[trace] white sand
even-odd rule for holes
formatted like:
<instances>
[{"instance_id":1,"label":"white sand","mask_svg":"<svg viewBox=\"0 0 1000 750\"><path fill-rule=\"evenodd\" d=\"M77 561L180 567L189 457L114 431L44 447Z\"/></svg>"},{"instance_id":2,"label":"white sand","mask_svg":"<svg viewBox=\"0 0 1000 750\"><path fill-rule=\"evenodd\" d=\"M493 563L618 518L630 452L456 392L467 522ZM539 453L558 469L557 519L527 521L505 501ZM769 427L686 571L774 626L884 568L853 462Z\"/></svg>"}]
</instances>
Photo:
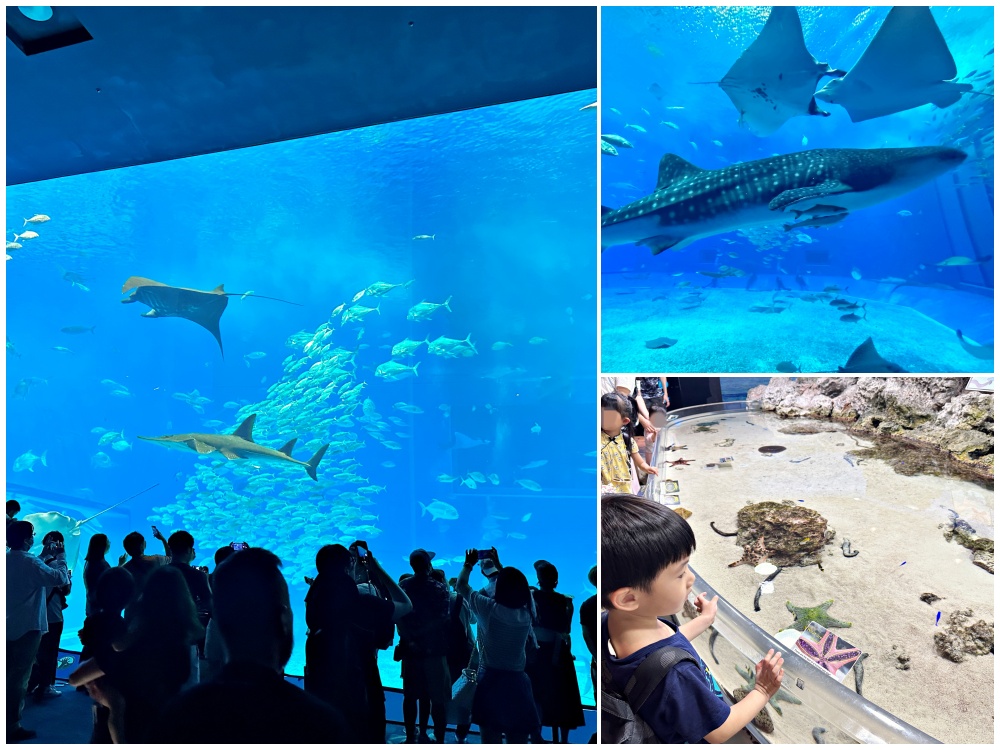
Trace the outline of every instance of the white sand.
<instances>
[{"instance_id":1,"label":"white sand","mask_svg":"<svg viewBox=\"0 0 1000 750\"><path fill-rule=\"evenodd\" d=\"M867 320L851 323L839 320L844 313L823 301L790 300L788 308L779 314L748 312L751 306L770 305L773 293L721 288L703 290L703 305L686 311L680 302L692 289L672 287L675 280L664 275L666 287L611 286L606 278L602 290L602 372L728 372L732 373L775 372L777 363L790 360L804 372L837 372L858 345L871 336L881 356L910 372L985 372L992 369L992 362L977 359L964 352L953 330L910 308L878 301L867 301ZM669 349L648 349L645 342L665 336L679 341Z\"/></svg>"},{"instance_id":2,"label":"white sand","mask_svg":"<svg viewBox=\"0 0 1000 750\"><path fill-rule=\"evenodd\" d=\"M966 482L929 476L901 477L882 461L870 458L851 468L843 454L857 446L851 436L843 432L788 436L769 429L807 422L756 413L707 416L697 421L721 420L716 433L695 433L692 422L673 429L666 441L689 445L686 451L660 453L658 464L681 457L697 460L690 466L661 468L660 477L679 481L682 505L694 512L690 522L699 545L692 557L693 568L735 606L772 635L793 622L784 602L804 608L835 599L829 615L854 624L835 631L871 656L865 661L864 697L945 743L993 743L994 655L969 656L959 665L938 656L932 637L954 610L972 608L975 618L993 622L994 577L971 563L971 552L944 539L938 526L949 518L941 506L954 507L981 533L992 536L993 493ZM711 531L709 521L724 531L736 531L736 511L748 501L800 500L826 518L838 535L826 549L822 573L816 566L784 568L774 582L775 594L761 596L762 611L754 614L752 602L760 578L750 566L726 567L743 555L734 538L724 538ZM783 718L772 712L776 727L773 742L813 744L811 728L827 725L805 707L781 703ZM715 644L721 667L710 660L707 634L697 639L697 648L722 685L730 691L743 683L732 664L748 662L720 637ZM892 646L900 645L911 658L909 671L896 670ZM734 469L702 468L724 456L734 457ZM761 445L787 445L787 450L769 457L756 451ZM846 536L860 555L845 559L839 546ZM931 607L918 599L926 591L943 598ZM848 741L828 726L827 742ZM737 439L732 447L722 448L712 445L729 437ZM941 624L935 628L937 610L942 611ZM853 672L844 681L853 690ZM791 461L811 456L810 460L794 465Z\"/></svg>"}]
</instances>

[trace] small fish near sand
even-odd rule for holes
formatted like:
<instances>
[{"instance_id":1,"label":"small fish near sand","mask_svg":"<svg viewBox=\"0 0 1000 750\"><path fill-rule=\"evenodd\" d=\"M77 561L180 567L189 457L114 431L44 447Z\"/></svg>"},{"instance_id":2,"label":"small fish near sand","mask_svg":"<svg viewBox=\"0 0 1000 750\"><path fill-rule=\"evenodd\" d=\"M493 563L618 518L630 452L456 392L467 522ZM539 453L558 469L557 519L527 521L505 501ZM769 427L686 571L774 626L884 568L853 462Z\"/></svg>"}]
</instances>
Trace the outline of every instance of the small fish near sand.
<instances>
[{"instance_id":1,"label":"small fish near sand","mask_svg":"<svg viewBox=\"0 0 1000 750\"><path fill-rule=\"evenodd\" d=\"M651 349L668 349L678 343L678 340L665 337L660 337L646 341L646 348Z\"/></svg>"},{"instance_id":2,"label":"small fish near sand","mask_svg":"<svg viewBox=\"0 0 1000 750\"><path fill-rule=\"evenodd\" d=\"M866 302L861 308L865 310L863 316L859 316L855 313L850 313L840 316L840 321L844 322L848 322L855 323L867 319ZM848 308L841 308L842 310Z\"/></svg>"},{"instance_id":3,"label":"small fish near sand","mask_svg":"<svg viewBox=\"0 0 1000 750\"><path fill-rule=\"evenodd\" d=\"M791 361L783 361L775 364L775 370L778 372L790 373L797 372L801 372L800 367Z\"/></svg>"}]
</instances>

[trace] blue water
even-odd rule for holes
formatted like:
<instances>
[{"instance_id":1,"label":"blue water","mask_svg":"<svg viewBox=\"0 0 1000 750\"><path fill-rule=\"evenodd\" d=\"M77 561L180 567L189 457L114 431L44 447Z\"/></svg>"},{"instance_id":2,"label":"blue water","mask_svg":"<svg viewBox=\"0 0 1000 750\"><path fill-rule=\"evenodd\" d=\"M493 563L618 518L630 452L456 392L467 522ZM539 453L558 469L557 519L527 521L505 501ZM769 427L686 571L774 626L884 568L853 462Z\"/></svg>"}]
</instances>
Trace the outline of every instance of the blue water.
<instances>
[{"instance_id":1,"label":"blue water","mask_svg":"<svg viewBox=\"0 0 1000 750\"><path fill-rule=\"evenodd\" d=\"M907 308L920 314L902 322L894 315L869 315L862 339L899 325L920 326L917 317L925 317L928 330L914 330L912 367L933 358L934 370L990 371L993 361L971 360L960 347L953 331L957 328L980 344L993 342L993 262L944 268L936 265L952 255L983 259L993 255L993 97L968 94L945 110L931 105L855 124L840 105L818 103L832 115L793 117L771 136L760 138L739 124L739 113L719 85L691 85L695 81L718 81L760 33L771 7L605 8L602 17L602 133L624 135L635 147L602 157L602 204L615 209L650 193L655 187L659 158L672 152L706 170L814 148L878 148L938 145L960 147L969 157L959 168L903 196L854 213L837 225L784 232L780 224L703 238L680 250L653 257L648 248L625 245L609 248L602 254L603 313L613 323L649 312L632 308L624 290L650 288L645 300L679 284L700 287L713 280L697 272L718 272L723 265L741 270L745 276L719 279L718 288L743 291L751 274L757 274L754 290L775 291L779 277L790 290L801 291L793 277L802 276L807 292L837 284L876 309ZM818 59L847 70L858 60L886 16L889 8L799 7L807 49ZM953 7L931 9L957 63L959 80L973 82L976 91L993 95L993 18L993 8ZM919 342L934 333L935 325L943 333L933 357ZM694 371L732 371L720 362L703 362ZM621 366L605 350L603 370L619 371ZM761 315L740 318L747 329L760 322ZM660 101L649 90L655 82L664 92ZM704 321L707 334L719 325L718 320ZM687 331L700 319L684 317ZM655 361L657 368L685 362ZM624 370L649 370L637 362ZM809 313L818 320L821 304ZM794 351L777 358L791 360ZM640 125L644 133L625 125Z\"/></svg>"},{"instance_id":2,"label":"blue water","mask_svg":"<svg viewBox=\"0 0 1000 750\"><path fill-rule=\"evenodd\" d=\"M24 513L59 511L78 521L155 483L157 487L80 528L77 579L89 537L98 530L111 536L114 561L129 530L146 534L149 552L160 552L149 528L189 530L196 537L197 563L211 566L214 550L235 540L266 547L282 557L294 607L297 648L287 671L300 674L304 658L304 582L320 545L364 539L392 576L408 572L408 553L417 546L431 550L450 577L458 574L465 548L497 546L502 564L521 568L534 584L533 562L543 558L558 566L561 590L580 603L594 591L586 577L595 560L593 397L595 349L595 259L579 248L595 247L593 212L595 111L579 109L596 98L588 91L219 154L9 188L6 227L20 233L23 219L37 213L52 216L7 264L7 482ZM257 293L302 305L233 296L221 320L225 359L212 335L187 319L143 319L144 304L120 305L121 286L132 274L183 287ZM313 482L303 467L170 451L135 437L192 432L229 432L255 412L257 442L276 448L298 436L292 456L305 462L322 443L333 442ZM417 365L416 376L389 382L375 373L402 340L468 339L452 359L420 349L404 364ZM331 319L331 311L377 281L402 285L382 297L362 296L357 305L380 308L357 323ZM84 614L82 580L70 598L63 645L72 647ZM576 625L573 646L585 700L593 704L587 648ZM426 322L406 319L411 306L450 299L450 311L438 308ZM14 472L15 460L29 451L47 460ZM399 687L398 665L384 659L385 684ZM93 332L62 333L69 326L95 327ZM337 349L353 354L352 362L336 362Z\"/></svg>"}]
</instances>

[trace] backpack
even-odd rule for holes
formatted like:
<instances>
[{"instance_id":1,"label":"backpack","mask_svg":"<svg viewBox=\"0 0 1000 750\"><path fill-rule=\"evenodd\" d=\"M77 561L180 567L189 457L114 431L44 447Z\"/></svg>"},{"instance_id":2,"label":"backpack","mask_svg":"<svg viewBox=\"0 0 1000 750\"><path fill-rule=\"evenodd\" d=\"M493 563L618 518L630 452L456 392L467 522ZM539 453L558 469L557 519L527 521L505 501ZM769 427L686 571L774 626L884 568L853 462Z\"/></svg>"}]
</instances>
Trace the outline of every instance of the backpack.
<instances>
[{"instance_id":1,"label":"backpack","mask_svg":"<svg viewBox=\"0 0 1000 750\"><path fill-rule=\"evenodd\" d=\"M601 744L640 744L661 742L650 727L638 714L652 693L674 666L685 660L697 664L697 660L687 651L678 647L664 646L649 654L632 675L622 692L612 683L607 647L609 636L607 622L607 613L602 613L602 679L601 702Z\"/></svg>"}]
</instances>

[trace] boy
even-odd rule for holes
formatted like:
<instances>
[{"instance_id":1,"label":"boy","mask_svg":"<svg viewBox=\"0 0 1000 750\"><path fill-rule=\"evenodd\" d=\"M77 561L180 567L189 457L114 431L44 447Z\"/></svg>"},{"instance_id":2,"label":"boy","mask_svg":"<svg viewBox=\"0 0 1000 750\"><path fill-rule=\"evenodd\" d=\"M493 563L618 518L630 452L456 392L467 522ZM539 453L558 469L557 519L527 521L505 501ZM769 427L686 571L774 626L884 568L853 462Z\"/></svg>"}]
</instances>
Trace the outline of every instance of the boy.
<instances>
[{"instance_id":1,"label":"boy","mask_svg":"<svg viewBox=\"0 0 1000 750\"><path fill-rule=\"evenodd\" d=\"M648 465L639 452L629 429L622 435L622 429L631 423L632 406L625 396L617 392L611 392L601 396L602 421L601 438L601 486L610 486L617 492L631 492L633 487L633 478L629 463L629 456L633 465L647 474L658 475L658 470Z\"/></svg>"},{"instance_id":2,"label":"boy","mask_svg":"<svg viewBox=\"0 0 1000 750\"><path fill-rule=\"evenodd\" d=\"M658 618L681 612L695 580L687 565L696 543L692 529L683 518L665 506L631 495L619 494L602 497L601 578L603 606L606 611L609 641L599 645L609 651L610 677L615 688L624 696L624 685L647 656L665 645L680 647L695 657L698 665L686 660L676 663L639 711L639 716L650 726L661 743L723 743L746 726L778 691L783 675L781 654L771 650L756 667L756 688L732 708L721 699L721 691L690 642L710 627L716 618L718 596L709 601L703 593L694 602L700 615L678 629Z\"/></svg>"}]
</instances>

